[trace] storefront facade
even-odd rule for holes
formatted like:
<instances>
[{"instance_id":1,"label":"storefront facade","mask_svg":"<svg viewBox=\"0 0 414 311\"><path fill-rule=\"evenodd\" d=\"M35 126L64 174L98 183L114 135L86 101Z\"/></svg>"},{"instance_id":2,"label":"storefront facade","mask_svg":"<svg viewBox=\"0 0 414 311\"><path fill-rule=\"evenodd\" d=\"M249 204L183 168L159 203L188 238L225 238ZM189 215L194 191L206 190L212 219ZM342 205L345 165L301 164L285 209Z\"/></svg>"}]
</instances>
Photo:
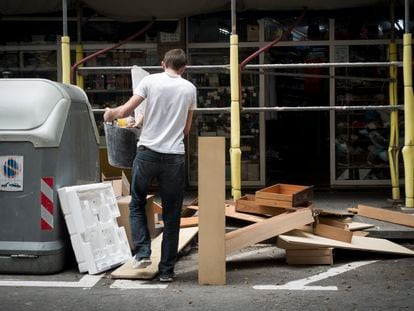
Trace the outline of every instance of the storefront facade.
<instances>
[{"instance_id":1,"label":"storefront facade","mask_svg":"<svg viewBox=\"0 0 414 311\"><path fill-rule=\"evenodd\" d=\"M241 112L242 187L258 187L277 182L307 184L323 187L390 186L390 172L388 159L390 110L369 109L369 106L389 105L389 66L332 67L316 68L298 66L294 68L272 69L247 69L242 72L241 106L246 107L301 107L297 111ZM402 36L401 15L397 12L394 23L390 22L388 7L354 9L335 11L310 11L285 39L253 60L250 64L287 64L388 62L390 38L395 37L398 61L402 59ZM84 66L157 66L165 50L178 47L186 49L190 65L229 65L230 12L194 16L177 20L160 21L146 34L113 51L87 62ZM60 79L60 54L57 40L61 27L61 19L51 16L22 16L1 18L3 33L0 48L0 68L4 77ZM238 13L237 30L239 35L240 61L283 33L301 12L249 12ZM146 22L122 23L103 18L89 17L79 26L74 15L68 25L73 43L79 36L86 55L122 40L141 28ZM122 104L132 94L129 70L102 70L102 72L84 72L84 88L94 109ZM188 186L197 186L197 136L230 136L229 112L207 113L201 109L196 113L193 127L187 141L188 165ZM188 70L186 77L198 87L198 108L230 107L229 72L223 69L212 68L204 71ZM336 111L327 109L313 110L305 107L331 107L335 106L362 106L365 110ZM400 113L399 143L402 148L403 137L402 114ZM95 116L100 127L103 120L99 111ZM72 49L72 64L76 57L74 43ZM397 103L401 104L403 96L400 90ZM398 71L399 86L403 75ZM225 175L230 176L230 164ZM402 160L399 167L402 173Z\"/></svg>"}]
</instances>

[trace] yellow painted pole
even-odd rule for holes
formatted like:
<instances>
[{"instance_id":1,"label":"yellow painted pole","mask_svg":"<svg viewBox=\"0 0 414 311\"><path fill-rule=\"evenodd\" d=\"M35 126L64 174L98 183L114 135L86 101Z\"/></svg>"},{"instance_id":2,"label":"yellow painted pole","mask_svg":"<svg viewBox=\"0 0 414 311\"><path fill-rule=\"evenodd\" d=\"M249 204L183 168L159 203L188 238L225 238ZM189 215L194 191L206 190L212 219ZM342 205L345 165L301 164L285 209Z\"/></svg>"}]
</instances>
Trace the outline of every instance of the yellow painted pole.
<instances>
[{"instance_id":1,"label":"yellow painted pole","mask_svg":"<svg viewBox=\"0 0 414 311\"><path fill-rule=\"evenodd\" d=\"M234 200L238 200L241 196L241 160L240 137L240 110L239 87L239 72L238 49L238 35L232 34L230 37L230 76L231 98L231 142L230 153L231 173L232 195Z\"/></svg>"},{"instance_id":2,"label":"yellow painted pole","mask_svg":"<svg viewBox=\"0 0 414 311\"><path fill-rule=\"evenodd\" d=\"M412 83L412 37L411 33L405 33L403 37L403 62L404 84L404 117L405 135L404 146L402 150L404 163L405 181L405 191L406 199L405 206L410 208L414 207L414 105Z\"/></svg>"},{"instance_id":3,"label":"yellow painted pole","mask_svg":"<svg viewBox=\"0 0 414 311\"><path fill-rule=\"evenodd\" d=\"M392 200L398 201L400 200L399 175L399 139L398 116L398 110L395 109L390 112L390 138L388 152L392 190ZM391 106L393 107L397 106L398 102L397 89L397 65L391 65L389 71L390 76L389 91L389 101ZM389 60L392 62L397 60L397 49L396 45L393 41L389 46Z\"/></svg>"},{"instance_id":4,"label":"yellow painted pole","mask_svg":"<svg viewBox=\"0 0 414 311\"><path fill-rule=\"evenodd\" d=\"M61 39L62 62L62 82L66 84L70 84L70 70L71 66L70 61L70 38L67 36L62 36Z\"/></svg>"},{"instance_id":5,"label":"yellow painted pole","mask_svg":"<svg viewBox=\"0 0 414 311\"><path fill-rule=\"evenodd\" d=\"M84 56L83 44L77 44L76 47L76 62L78 62L82 60ZM84 89L84 77L78 73L76 73L76 83L80 88ZM82 64L78 66L81 67L84 65Z\"/></svg>"}]
</instances>

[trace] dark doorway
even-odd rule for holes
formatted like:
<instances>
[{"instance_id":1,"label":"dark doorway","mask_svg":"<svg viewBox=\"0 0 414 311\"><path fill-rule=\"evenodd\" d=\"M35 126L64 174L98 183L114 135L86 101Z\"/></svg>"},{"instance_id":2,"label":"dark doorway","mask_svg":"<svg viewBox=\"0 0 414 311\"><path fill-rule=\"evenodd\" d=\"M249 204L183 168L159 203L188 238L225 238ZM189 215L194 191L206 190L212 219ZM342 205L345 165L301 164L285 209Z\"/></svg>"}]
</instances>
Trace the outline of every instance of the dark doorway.
<instances>
[{"instance_id":1,"label":"dark doorway","mask_svg":"<svg viewBox=\"0 0 414 311\"><path fill-rule=\"evenodd\" d=\"M330 176L329 119L329 111L287 111L268 113L266 117L266 169L267 183L285 183L311 185L321 188L330 186ZM329 106L329 70L320 68L299 68L292 70L276 71L267 74L268 106L293 107ZM292 47L287 48L274 48L269 54L269 63L306 63L325 62L329 60L327 47Z\"/></svg>"}]
</instances>

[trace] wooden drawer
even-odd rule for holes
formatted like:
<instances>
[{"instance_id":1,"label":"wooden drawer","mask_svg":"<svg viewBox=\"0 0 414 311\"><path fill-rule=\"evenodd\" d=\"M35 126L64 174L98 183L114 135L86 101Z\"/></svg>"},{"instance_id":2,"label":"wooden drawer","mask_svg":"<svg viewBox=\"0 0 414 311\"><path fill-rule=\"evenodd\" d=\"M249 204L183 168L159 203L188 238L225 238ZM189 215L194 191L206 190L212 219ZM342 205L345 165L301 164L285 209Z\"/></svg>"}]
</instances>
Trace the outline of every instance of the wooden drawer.
<instances>
[{"instance_id":1,"label":"wooden drawer","mask_svg":"<svg viewBox=\"0 0 414 311\"><path fill-rule=\"evenodd\" d=\"M306 203L312 202L313 198L313 186L307 186L284 184L278 184L256 191L256 204L280 207L296 207L309 205Z\"/></svg>"},{"instance_id":2,"label":"wooden drawer","mask_svg":"<svg viewBox=\"0 0 414 311\"><path fill-rule=\"evenodd\" d=\"M278 215L285 212L285 209L272 206L267 206L258 204L255 199L255 195L249 194L247 194L236 201L236 211L238 212L242 212L256 214L274 216Z\"/></svg>"}]
</instances>

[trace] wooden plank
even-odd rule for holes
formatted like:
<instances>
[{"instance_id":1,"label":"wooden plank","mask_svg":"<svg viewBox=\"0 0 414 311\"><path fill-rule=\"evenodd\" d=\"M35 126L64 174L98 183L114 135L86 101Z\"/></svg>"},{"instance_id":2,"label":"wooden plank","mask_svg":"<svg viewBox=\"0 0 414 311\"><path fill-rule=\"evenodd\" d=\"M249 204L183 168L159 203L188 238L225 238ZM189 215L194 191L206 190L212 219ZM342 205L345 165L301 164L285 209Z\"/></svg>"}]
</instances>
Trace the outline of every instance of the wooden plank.
<instances>
[{"instance_id":1,"label":"wooden plank","mask_svg":"<svg viewBox=\"0 0 414 311\"><path fill-rule=\"evenodd\" d=\"M273 216L281 214L285 212L285 210L286 209L277 207L261 205L256 202L255 197L254 195L248 194L236 201L236 212L257 214L262 215L266 215Z\"/></svg>"},{"instance_id":2,"label":"wooden plank","mask_svg":"<svg viewBox=\"0 0 414 311\"><path fill-rule=\"evenodd\" d=\"M226 264L225 241L225 213L223 208L225 201L225 137L199 137L198 144L198 173L199 231L198 278L199 284L218 285L224 285L226 282Z\"/></svg>"},{"instance_id":3,"label":"wooden plank","mask_svg":"<svg viewBox=\"0 0 414 311\"><path fill-rule=\"evenodd\" d=\"M199 222L199 220L198 216L194 216L196 217L181 217L180 222L180 228L184 228L198 226ZM163 225L163 221L158 222Z\"/></svg>"},{"instance_id":4,"label":"wooden plank","mask_svg":"<svg viewBox=\"0 0 414 311\"><path fill-rule=\"evenodd\" d=\"M135 269L131 267L134 261L133 257L126 262L126 263L111 273L111 278L128 279L153 279L158 273L158 264L160 260L161 254L161 250L162 234L161 234L151 242L152 255L151 256L152 264L144 269ZM179 239L178 252L182 250L194 237L198 231L198 227L192 227L190 228L185 228L180 230Z\"/></svg>"},{"instance_id":5,"label":"wooden plank","mask_svg":"<svg viewBox=\"0 0 414 311\"><path fill-rule=\"evenodd\" d=\"M414 227L414 214L409 213L405 213L397 211L363 205L358 205L357 209L358 215L379 220L388 222L405 226Z\"/></svg>"},{"instance_id":6,"label":"wooden plank","mask_svg":"<svg viewBox=\"0 0 414 311\"><path fill-rule=\"evenodd\" d=\"M285 248L287 244L289 244L288 248L291 249L295 248L300 249L306 248L306 246L319 247L330 247L347 249L380 252L396 254L400 254L414 256L414 251L392 242L385 239L374 238L358 236L353 236L352 243L348 243L322 237L309 233L298 230L294 230L286 234L278 235L277 247Z\"/></svg>"},{"instance_id":7,"label":"wooden plank","mask_svg":"<svg viewBox=\"0 0 414 311\"><path fill-rule=\"evenodd\" d=\"M352 231L361 230L369 228L376 227L372 224L369 224L357 222L353 222L346 225L348 225L348 230Z\"/></svg>"},{"instance_id":8,"label":"wooden plank","mask_svg":"<svg viewBox=\"0 0 414 311\"><path fill-rule=\"evenodd\" d=\"M198 226L199 222L199 217L197 216L193 217L182 217L180 223L180 227L183 228Z\"/></svg>"},{"instance_id":9,"label":"wooden plank","mask_svg":"<svg viewBox=\"0 0 414 311\"><path fill-rule=\"evenodd\" d=\"M265 217L256 215L251 215L244 213L240 213L235 211L235 206L230 204L225 204L224 208L225 212L225 216L231 218L248 221L254 223L262 221L266 219L269 217ZM195 210L197 211L198 210L198 206L190 205L186 207L189 209Z\"/></svg>"},{"instance_id":10,"label":"wooden plank","mask_svg":"<svg viewBox=\"0 0 414 311\"><path fill-rule=\"evenodd\" d=\"M130 183L124 171L122 171L122 194L123 196L130 195Z\"/></svg>"},{"instance_id":11,"label":"wooden plank","mask_svg":"<svg viewBox=\"0 0 414 311\"><path fill-rule=\"evenodd\" d=\"M117 202L120 213L120 215L117 219L117 224L125 229L130 247L133 251L134 247L132 242L132 238L131 231L129 216L129 204L131 200L131 196L125 196L117 199ZM151 238L155 238L157 236L158 232L155 227L155 218L154 213L152 208L154 195L147 195L146 213L147 221L147 225Z\"/></svg>"},{"instance_id":12,"label":"wooden plank","mask_svg":"<svg viewBox=\"0 0 414 311\"><path fill-rule=\"evenodd\" d=\"M314 249L291 249L286 250L286 260L288 264L293 265L319 265L323 264L328 265L333 265L333 251L332 253L333 248L316 248Z\"/></svg>"},{"instance_id":13,"label":"wooden plank","mask_svg":"<svg viewBox=\"0 0 414 311\"><path fill-rule=\"evenodd\" d=\"M336 240L349 243L352 241L352 237L353 235L351 231L331 226L319 223L317 224L316 224L314 228L314 232L316 235Z\"/></svg>"},{"instance_id":14,"label":"wooden plank","mask_svg":"<svg viewBox=\"0 0 414 311\"><path fill-rule=\"evenodd\" d=\"M290 213L282 214L236 230L226 234L226 253L229 254L236 251L267 239L289 231L299 227L313 222L314 220L311 209L303 209Z\"/></svg>"},{"instance_id":15,"label":"wooden plank","mask_svg":"<svg viewBox=\"0 0 414 311\"><path fill-rule=\"evenodd\" d=\"M286 254L287 256L296 257L316 257L327 256L331 256L333 248L314 248L310 249L290 249L286 250Z\"/></svg>"},{"instance_id":16,"label":"wooden plank","mask_svg":"<svg viewBox=\"0 0 414 311\"><path fill-rule=\"evenodd\" d=\"M236 211L236 207L234 205L226 204L225 205L225 216L228 217L236 219L243 220L256 223L262 221L266 219L268 219L268 217L261 216L257 215L253 215L244 213L241 213ZM285 211L282 212L285 213Z\"/></svg>"},{"instance_id":17,"label":"wooden plank","mask_svg":"<svg viewBox=\"0 0 414 311\"><path fill-rule=\"evenodd\" d=\"M354 213L349 212L345 212L337 210L325 208L323 209L317 209L317 213L318 211L319 215L328 216L332 216L343 217L343 218L347 217L354 216Z\"/></svg>"},{"instance_id":18,"label":"wooden plank","mask_svg":"<svg viewBox=\"0 0 414 311\"><path fill-rule=\"evenodd\" d=\"M182 208L181 217L190 217L194 215L195 213L196 212L192 209L189 209L188 206L191 205L198 205L198 197L195 197L190 203L186 204L184 204Z\"/></svg>"},{"instance_id":19,"label":"wooden plank","mask_svg":"<svg viewBox=\"0 0 414 311\"><path fill-rule=\"evenodd\" d=\"M333 265L333 259L332 255L330 256L310 257L291 257L287 256L286 258L286 262L290 265Z\"/></svg>"},{"instance_id":20,"label":"wooden plank","mask_svg":"<svg viewBox=\"0 0 414 311\"><path fill-rule=\"evenodd\" d=\"M154 201L153 200L153 204L152 205L154 213L161 214L162 214L162 206L158 203Z\"/></svg>"},{"instance_id":21,"label":"wooden plank","mask_svg":"<svg viewBox=\"0 0 414 311\"><path fill-rule=\"evenodd\" d=\"M334 227L342 229L348 229L348 224L347 224L343 222L339 221L329 218L322 217L318 217L318 219L317 221L322 224L328 225Z\"/></svg>"},{"instance_id":22,"label":"wooden plank","mask_svg":"<svg viewBox=\"0 0 414 311\"><path fill-rule=\"evenodd\" d=\"M353 236L368 236L369 234L369 232L365 231L354 231L353 234Z\"/></svg>"}]
</instances>

